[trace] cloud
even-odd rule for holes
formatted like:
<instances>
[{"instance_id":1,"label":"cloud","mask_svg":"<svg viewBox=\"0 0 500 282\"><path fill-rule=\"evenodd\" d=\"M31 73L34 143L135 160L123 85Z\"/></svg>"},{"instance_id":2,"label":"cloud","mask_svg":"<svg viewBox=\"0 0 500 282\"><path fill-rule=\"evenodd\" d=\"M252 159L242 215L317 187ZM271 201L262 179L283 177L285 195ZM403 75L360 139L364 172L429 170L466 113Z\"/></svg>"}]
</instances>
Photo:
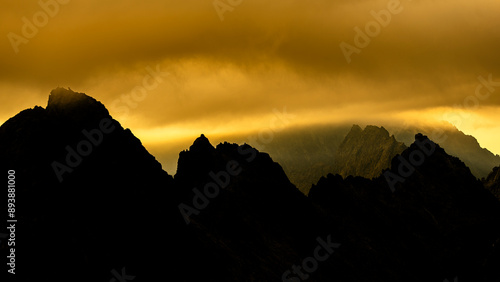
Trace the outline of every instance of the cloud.
<instances>
[{"instance_id":1,"label":"cloud","mask_svg":"<svg viewBox=\"0 0 500 282\"><path fill-rule=\"evenodd\" d=\"M309 1L243 1L225 14L222 22L211 1L154 1L111 0L105 1L88 0L61 4L56 14L25 44L20 44L17 55L6 35L12 32L22 36L23 16L33 22L33 16L44 9L36 1L28 3L2 1L0 32L5 35L0 42L0 90L2 94L0 109L4 119L25 108L29 103L45 105L48 92L58 86L68 87L95 97L106 104L114 116L124 117L117 105L139 85L147 74L146 67L158 67L171 74L134 107L128 106L125 125L138 130L154 130L182 125L194 129L209 126L230 131L242 128L257 128L266 122L262 118L277 108L286 107L301 117L297 120L306 123L392 119L410 112L427 112L464 103L468 96L473 95L478 84L478 76L486 77L491 74L495 81L500 81L500 22L496 20L500 10L500 3L494 0L466 1L400 0L401 12L391 15L390 22L358 52L351 55L352 62L348 63L339 45L343 41L355 47L355 27L365 30L367 24L375 20L372 11L378 13L396 0L350 1L313 0ZM480 107L500 108L500 95L492 95L487 99L480 101Z\"/></svg>"}]
</instances>

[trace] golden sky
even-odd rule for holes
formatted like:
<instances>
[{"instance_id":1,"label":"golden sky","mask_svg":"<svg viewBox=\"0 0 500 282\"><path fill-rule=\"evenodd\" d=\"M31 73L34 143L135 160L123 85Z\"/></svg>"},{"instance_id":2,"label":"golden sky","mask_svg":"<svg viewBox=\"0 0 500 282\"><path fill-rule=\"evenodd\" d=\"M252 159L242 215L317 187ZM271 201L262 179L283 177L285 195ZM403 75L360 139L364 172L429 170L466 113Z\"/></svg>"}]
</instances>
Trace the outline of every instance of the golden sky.
<instances>
[{"instance_id":1,"label":"golden sky","mask_svg":"<svg viewBox=\"0 0 500 282\"><path fill-rule=\"evenodd\" d=\"M404 0L348 1L326 0L291 1L237 0L152 0L134 1L130 0L82 1L70 0L13 1L1 0L0 28L3 38L0 42L0 123L26 108L46 104L50 90L59 86L86 93L105 104L113 116L134 132L146 145L157 146L188 138L192 139L204 132L208 137L248 133L267 126L277 110L294 116L289 126L322 123L362 122L376 124L398 120L416 122L449 121L467 134L474 135L483 146L500 155L500 0Z\"/></svg>"}]
</instances>

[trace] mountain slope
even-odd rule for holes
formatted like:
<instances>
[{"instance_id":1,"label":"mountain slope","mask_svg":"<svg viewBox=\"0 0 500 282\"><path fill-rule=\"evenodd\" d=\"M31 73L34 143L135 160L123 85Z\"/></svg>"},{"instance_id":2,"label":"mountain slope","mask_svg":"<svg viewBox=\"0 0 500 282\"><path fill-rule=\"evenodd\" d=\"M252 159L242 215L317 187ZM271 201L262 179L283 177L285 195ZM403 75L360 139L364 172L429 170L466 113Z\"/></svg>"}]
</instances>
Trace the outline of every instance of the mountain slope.
<instances>
[{"instance_id":1,"label":"mountain slope","mask_svg":"<svg viewBox=\"0 0 500 282\"><path fill-rule=\"evenodd\" d=\"M312 204L288 179L280 165L274 162L267 153L262 153L247 145L223 143L213 147L205 136L201 134L189 149L180 153L177 172L174 178L177 185L183 189L183 209L189 222L207 249L215 250L228 273L220 280L229 281L279 281L286 270L299 261L314 247L316 237L323 233L323 222L320 215ZM205 200L193 201L200 193L205 196ZM196 213L191 209L196 207Z\"/></svg>"},{"instance_id":2,"label":"mountain slope","mask_svg":"<svg viewBox=\"0 0 500 282\"><path fill-rule=\"evenodd\" d=\"M412 277L405 278L406 281L439 281L436 277L442 277L440 281L458 276L460 281L497 281L500 277L500 273L494 262L498 260L498 256L490 257L495 251L494 244L500 237L500 206L498 201L488 193L465 165L457 158L450 156L438 145L418 134L414 143L399 156L393 159L390 169L385 171L383 175L371 181L360 177L344 179L339 175L322 178L310 191L309 198L325 208L334 218L333 225L338 226L341 239L345 240L344 247L351 253L366 258L365 267L358 269L359 281L364 281L364 277L371 277L376 281L382 281L381 277L385 277L386 281L400 281L406 273L412 273ZM425 156L421 160L416 156ZM347 259L355 260L354 256Z\"/></svg>"},{"instance_id":3,"label":"mountain slope","mask_svg":"<svg viewBox=\"0 0 500 282\"><path fill-rule=\"evenodd\" d=\"M354 170L342 173L346 162L338 159L340 146L352 129L352 125L338 125L334 126L314 126L306 128L294 128L276 132L273 141L267 144L249 144L269 153L276 161L280 163L292 182L306 195L311 187L321 176L325 176L329 173L341 173L345 176L350 175L358 175L370 178L379 175L381 168L387 168L389 163L385 161L379 164L373 173L358 173ZM448 124L443 124L435 127L423 126L386 126L387 131L394 136L397 141L402 142L407 146L413 143L415 134L421 132L437 142L448 154L458 157L470 168L472 173L479 179L487 176L493 168L500 163L500 157L481 147L475 138L467 135ZM373 159L372 164L376 163L376 157L381 151L375 151L368 160ZM367 160L358 157L359 161L364 164ZM381 135L381 140L386 140L385 133ZM372 144L379 144L380 140L374 140ZM350 166L355 167L359 164L354 162ZM402 146L398 146L396 153L400 151ZM395 141L387 140L388 144Z\"/></svg>"},{"instance_id":4,"label":"mountain slope","mask_svg":"<svg viewBox=\"0 0 500 282\"><path fill-rule=\"evenodd\" d=\"M435 141L451 155L460 158L470 169L474 176L479 179L487 177L491 170L500 163L500 156L493 154L489 150L482 148L476 139L472 136L464 134L463 132L452 126L443 124L442 126L436 127L423 126L419 127L412 126L405 128L394 128L388 129L395 135L396 139L408 144L413 142L413 136L419 132L428 136Z\"/></svg>"},{"instance_id":5,"label":"mountain slope","mask_svg":"<svg viewBox=\"0 0 500 282\"><path fill-rule=\"evenodd\" d=\"M389 168L391 161L396 155L401 153L406 147L403 143L397 142L394 136L390 136L388 131L384 127L366 126L363 131L358 125L354 125L351 130L347 135L337 151L335 158L334 170L332 172L340 175L344 177L351 176L359 176L371 179L379 176L383 170Z\"/></svg>"},{"instance_id":6,"label":"mountain slope","mask_svg":"<svg viewBox=\"0 0 500 282\"><path fill-rule=\"evenodd\" d=\"M301 191L306 195L311 187L320 177L324 176L333 171L335 156L338 148L351 126L350 125L334 126L336 125L329 126L325 125L305 128L295 128L287 129L275 133L272 141L265 144L257 144L248 143L257 149L269 153L276 162L280 163L290 180Z\"/></svg>"}]
</instances>

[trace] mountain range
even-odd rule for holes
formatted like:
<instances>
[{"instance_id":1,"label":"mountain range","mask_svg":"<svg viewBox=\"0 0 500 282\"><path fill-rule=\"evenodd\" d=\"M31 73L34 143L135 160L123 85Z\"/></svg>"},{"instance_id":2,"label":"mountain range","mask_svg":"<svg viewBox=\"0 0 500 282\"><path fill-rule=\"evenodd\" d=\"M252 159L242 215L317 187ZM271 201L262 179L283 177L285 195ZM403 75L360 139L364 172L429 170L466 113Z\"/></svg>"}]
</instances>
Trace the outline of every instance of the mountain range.
<instances>
[{"instance_id":1,"label":"mountain range","mask_svg":"<svg viewBox=\"0 0 500 282\"><path fill-rule=\"evenodd\" d=\"M368 125L363 129L356 125L319 126L280 132L276 134L275 140L261 149L266 150L275 160L281 164L292 182L306 195L319 177L325 176L329 173L337 173L345 177L350 175L371 178L379 176L382 170L389 167L391 159L413 143L415 134L421 133L426 135L437 143L451 155L458 157L468 166L475 177L479 179L486 178L491 172L493 168L500 165L500 156L494 154L482 147L474 137L467 135L450 125L444 124L440 126L402 126L390 125L386 127L380 127Z\"/></svg>"},{"instance_id":2,"label":"mountain range","mask_svg":"<svg viewBox=\"0 0 500 282\"><path fill-rule=\"evenodd\" d=\"M342 152L361 152L358 160L371 160L381 172L372 179L326 173L325 177L317 177L307 197L290 181L287 171L270 155L250 146L224 142L213 146L205 135L200 135L190 147L179 153L176 175L169 175L132 133L111 117L103 104L84 94L60 88L52 90L47 106L24 110L0 126L0 167L3 171L16 170L16 237L19 244L16 248L17 281L33 281L42 277L52 281L304 281L452 281L455 276L461 281L500 281L500 202L492 193L500 183L497 168L481 183L464 163L422 134L414 134L414 140L407 148L393 137L374 127L364 128L352 127L352 141L333 143L327 157L343 158ZM353 143L361 139L374 143L370 146ZM381 151L380 165L372 153ZM9 251L5 241L0 246L2 253ZM331 146L325 137L324 147ZM8 213L4 204L1 212Z\"/></svg>"}]
</instances>

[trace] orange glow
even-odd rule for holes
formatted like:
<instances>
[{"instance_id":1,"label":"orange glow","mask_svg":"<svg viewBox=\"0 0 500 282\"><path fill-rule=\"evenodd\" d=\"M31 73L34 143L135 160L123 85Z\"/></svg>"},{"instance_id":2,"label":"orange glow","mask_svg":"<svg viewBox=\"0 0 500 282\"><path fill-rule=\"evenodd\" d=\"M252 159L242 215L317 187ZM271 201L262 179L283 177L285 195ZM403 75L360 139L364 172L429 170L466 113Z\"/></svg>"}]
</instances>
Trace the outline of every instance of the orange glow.
<instances>
[{"instance_id":1,"label":"orange glow","mask_svg":"<svg viewBox=\"0 0 500 282\"><path fill-rule=\"evenodd\" d=\"M339 44L344 41L355 45L355 27L362 27L374 19L372 13L387 8L388 0L354 2L317 0L311 2L269 1L258 0L245 3L224 14L223 22L211 2L158 0L134 1L91 1L70 2L59 7L45 24L37 26L22 43L13 42L6 35L0 43L0 122L4 121L24 109L36 105L45 106L50 90L59 86L86 93L105 104L114 118L133 131L147 146L168 146L189 140L203 133L217 140L226 136L244 136L268 128L276 110L286 110L296 117L288 122L287 127L328 123L359 123L366 124L450 122L467 134L474 135L482 145L500 155L499 132L500 86L490 86L491 96L478 101L477 108L466 108L463 103L473 96L480 82L479 77L500 81L500 39L496 35L500 29L500 2L492 0L468 1L401 1L402 12L392 15L390 22L358 53L352 53L352 63L347 63ZM24 37L29 28L23 18L34 24L33 14L45 10L36 2L10 2L3 3L1 32L5 35L14 34Z\"/></svg>"}]
</instances>

